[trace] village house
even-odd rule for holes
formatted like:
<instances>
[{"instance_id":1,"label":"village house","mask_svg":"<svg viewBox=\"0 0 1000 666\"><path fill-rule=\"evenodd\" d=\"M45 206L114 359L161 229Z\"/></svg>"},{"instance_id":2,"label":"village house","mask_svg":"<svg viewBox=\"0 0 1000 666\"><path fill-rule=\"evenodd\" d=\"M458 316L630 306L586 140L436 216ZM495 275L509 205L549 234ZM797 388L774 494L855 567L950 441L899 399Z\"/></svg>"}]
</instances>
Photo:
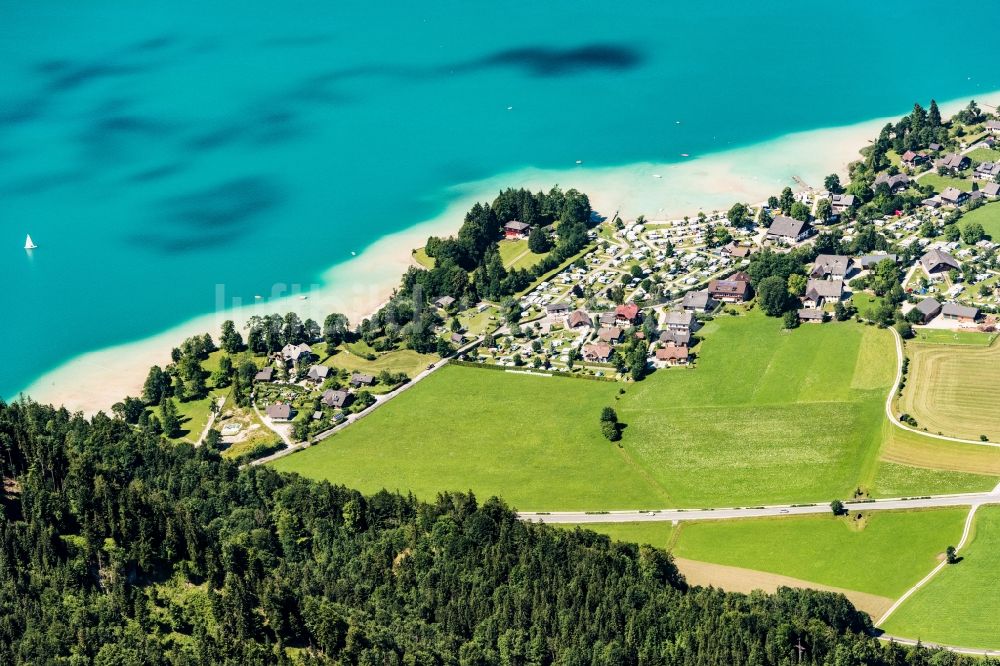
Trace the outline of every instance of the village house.
<instances>
[{"instance_id":1,"label":"village house","mask_svg":"<svg viewBox=\"0 0 1000 666\"><path fill-rule=\"evenodd\" d=\"M267 366L256 373L254 380L255 383L269 383L273 380L273 376L274 368L270 366Z\"/></svg>"},{"instance_id":2,"label":"village house","mask_svg":"<svg viewBox=\"0 0 1000 666\"><path fill-rule=\"evenodd\" d=\"M817 278L843 280L849 273L853 262L850 256L838 255L821 254L816 257L813 268L811 272L811 277Z\"/></svg>"},{"instance_id":3,"label":"village house","mask_svg":"<svg viewBox=\"0 0 1000 666\"><path fill-rule=\"evenodd\" d=\"M639 307L634 303L628 303L617 307L615 311L615 323L619 326L628 326L638 323L639 317Z\"/></svg>"},{"instance_id":4,"label":"village house","mask_svg":"<svg viewBox=\"0 0 1000 666\"><path fill-rule=\"evenodd\" d=\"M444 296L435 300L434 303L436 306L442 309L446 309L454 304L456 299L450 296Z\"/></svg>"},{"instance_id":5,"label":"village house","mask_svg":"<svg viewBox=\"0 0 1000 666\"><path fill-rule=\"evenodd\" d=\"M767 240L783 242L790 244L801 241L808 237L812 232L811 225L807 222L783 216L776 216L772 222L767 232Z\"/></svg>"},{"instance_id":6,"label":"village house","mask_svg":"<svg viewBox=\"0 0 1000 666\"><path fill-rule=\"evenodd\" d=\"M979 312L978 308L950 302L941 305L941 316L945 319L967 324L973 324L978 316Z\"/></svg>"},{"instance_id":7,"label":"village house","mask_svg":"<svg viewBox=\"0 0 1000 666\"><path fill-rule=\"evenodd\" d=\"M981 190L984 195L990 197L1000 197L1000 183L994 182L985 185Z\"/></svg>"},{"instance_id":8,"label":"village house","mask_svg":"<svg viewBox=\"0 0 1000 666\"><path fill-rule=\"evenodd\" d=\"M1000 161L996 162L984 162L978 165L974 170L973 177L980 180L993 181L1000 175Z\"/></svg>"},{"instance_id":9,"label":"village house","mask_svg":"<svg viewBox=\"0 0 1000 666\"><path fill-rule=\"evenodd\" d=\"M275 421L287 421L292 419L294 412L290 404L284 403L278 403L267 406L265 413L266 413L267 417Z\"/></svg>"},{"instance_id":10,"label":"village house","mask_svg":"<svg viewBox=\"0 0 1000 666\"><path fill-rule=\"evenodd\" d=\"M707 290L700 290L685 293L682 300L682 307L685 311L692 312L708 312L714 305L711 296Z\"/></svg>"},{"instance_id":11,"label":"village house","mask_svg":"<svg viewBox=\"0 0 1000 666\"><path fill-rule=\"evenodd\" d=\"M568 313L570 310L570 304L563 302L559 302L545 305L546 313L549 315L562 315Z\"/></svg>"},{"instance_id":12,"label":"village house","mask_svg":"<svg viewBox=\"0 0 1000 666\"><path fill-rule=\"evenodd\" d=\"M458 346L462 346L465 342L465 336L458 332L453 332L449 337L449 341L454 345Z\"/></svg>"},{"instance_id":13,"label":"village house","mask_svg":"<svg viewBox=\"0 0 1000 666\"><path fill-rule=\"evenodd\" d=\"M910 180L908 176L904 174L889 175L884 172L876 178L871 187L874 192L880 184L885 183L889 188L890 192L897 193L904 190L909 186Z\"/></svg>"},{"instance_id":14,"label":"village house","mask_svg":"<svg viewBox=\"0 0 1000 666\"><path fill-rule=\"evenodd\" d=\"M823 280L812 278L807 281L805 293L803 299L803 303L806 308L818 308L827 302L836 302L841 299L843 292L843 280L838 279L832 280Z\"/></svg>"},{"instance_id":15,"label":"village house","mask_svg":"<svg viewBox=\"0 0 1000 666\"><path fill-rule=\"evenodd\" d=\"M942 308L941 304L935 298L926 298L915 305L914 309L922 315L922 323L926 324L929 322L941 312Z\"/></svg>"},{"instance_id":16,"label":"village house","mask_svg":"<svg viewBox=\"0 0 1000 666\"><path fill-rule=\"evenodd\" d=\"M330 369L328 366L318 365L312 365L307 374L307 379L318 384L326 380L330 373Z\"/></svg>"},{"instance_id":17,"label":"village house","mask_svg":"<svg viewBox=\"0 0 1000 666\"><path fill-rule=\"evenodd\" d=\"M833 194L830 199L831 203L831 208L834 213L838 215L853 208L857 202L855 195L847 194Z\"/></svg>"},{"instance_id":18,"label":"village house","mask_svg":"<svg viewBox=\"0 0 1000 666\"><path fill-rule=\"evenodd\" d=\"M603 327L608 327L616 325L617 318L614 312L609 312L605 313L600 313L598 324Z\"/></svg>"},{"instance_id":19,"label":"village house","mask_svg":"<svg viewBox=\"0 0 1000 666\"><path fill-rule=\"evenodd\" d=\"M356 388L362 386L370 386L374 384L375 378L373 375L364 373L353 373L350 378L350 385Z\"/></svg>"},{"instance_id":20,"label":"village house","mask_svg":"<svg viewBox=\"0 0 1000 666\"><path fill-rule=\"evenodd\" d=\"M665 330L685 333L690 333L693 327L695 321L694 316L691 312L685 311L668 311L664 313L663 322L663 326Z\"/></svg>"},{"instance_id":21,"label":"village house","mask_svg":"<svg viewBox=\"0 0 1000 666\"><path fill-rule=\"evenodd\" d=\"M749 298L750 286L750 279L745 273L739 272L725 279L710 281L708 286L707 291L711 299L724 302L733 303L741 303Z\"/></svg>"},{"instance_id":22,"label":"village house","mask_svg":"<svg viewBox=\"0 0 1000 666\"><path fill-rule=\"evenodd\" d=\"M926 162L928 158L924 153L917 153L911 150L907 150L901 157L901 161L903 165L912 168L920 165Z\"/></svg>"},{"instance_id":23,"label":"village house","mask_svg":"<svg viewBox=\"0 0 1000 666\"><path fill-rule=\"evenodd\" d=\"M936 248L933 248L925 253L920 259L920 263L926 272L930 275L947 272L951 269L960 270L960 265L957 259L950 254Z\"/></svg>"},{"instance_id":24,"label":"village house","mask_svg":"<svg viewBox=\"0 0 1000 666\"><path fill-rule=\"evenodd\" d=\"M1000 120L992 120L986 120L985 127L986 131L991 134L996 135L1000 135Z\"/></svg>"},{"instance_id":25,"label":"village house","mask_svg":"<svg viewBox=\"0 0 1000 666\"><path fill-rule=\"evenodd\" d=\"M689 361L689 350L687 346L676 346L672 344L667 344L667 346L656 349L654 356L657 365L665 366L680 365L686 365Z\"/></svg>"},{"instance_id":26,"label":"village house","mask_svg":"<svg viewBox=\"0 0 1000 666\"><path fill-rule=\"evenodd\" d=\"M530 225L516 220L505 223L504 230L505 238L509 240L514 240L526 238L530 231Z\"/></svg>"},{"instance_id":27,"label":"village house","mask_svg":"<svg viewBox=\"0 0 1000 666\"><path fill-rule=\"evenodd\" d=\"M308 344L303 343L298 345L285 345L281 351L282 356L286 362L297 362L311 357L311 349Z\"/></svg>"},{"instance_id":28,"label":"village house","mask_svg":"<svg viewBox=\"0 0 1000 666\"><path fill-rule=\"evenodd\" d=\"M322 404L332 408L344 408L351 402L352 398L351 394L344 390L335 390L331 389L323 392L321 399Z\"/></svg>"},{"instance_id":29,"label":"village house","mask_svg":"<svg viewBox=\"0 0 1000 666\"><path fill-rule=\"evenodd\" d=\"M933 152L938 152L944 147L940 144L935 142L928 145L928 149L932 151Z\"/></svg>"},{"instance_id":30,"label":"village house","mask_svg":"<svg viewBox=\"0 0 1000 666\"><path fill-rule=\"evenodd\" d=\"M935 166L939 169L942 169L951 173L956 173L966 168L970 165L970 157L956 153L949 153L935 162Z\"/></svg>"},{"instance_id":31,"label":"village house","mask_svg":"<svg viewBox=\"0 0 1000 666\"><path fill-rule=\"evenodd\" d=\"M802 308L797 311L799 321L809 323L822 323L825 319L825 314L822 310L814 308Z\"/></svg>"},{"instance_id":32,"label":"village house","mask_svg":"<svg viewBox=\"0 0 1000 666\"><path fill-rule=\"evenodd\" d=\"M614 344L620 343L624 335L624 331L619 327L616 326L608 328L601 328L598 332L598 339L605 343Z\"/></svg>"},{"instance_id":33,"label":"village house","mask_svg":"<svg viewBox=\"0 0 1000 666\"><path fill-rule=\"evenodd\" d=\"M964 203L969 197L969 193L958 189L954 187L947 187L939 194L940 198L945 204L953 206L958 206Z\"/></svg>"},{"instance_id":34,"label":"village house","mask_svg":"<svg viewBox=\"0 0 1000 666\"><path fill-rule=\"evenodd\" d=\"M612 352L612 347L604 343L597 343L593 344L584 345L582 349L582 355L585 361L592 362L598 362L605 363L610 359Z\"/></svg>"},{"instance_id":35,"label":"village house","mask_svg":"<svg viewBox=\"0 0 1000 666\"><path fill-rule=\"evenodd\" d=\"M865 255L858 258L857 262L861 269L866 270L874 268L878 263L884 260L889 259L898 264L899 262L899 256L892 253L885 253L883 254L877 254Z\"/></svg>"},{"instance_id":36,"label":"village house","mask_svg":"<svg viewBox=\"0 0 1000 666\"><path fill-rule=\"evenodd\" d=\"M567 326L572 329L585 327L589 327L591 324L591 320L588 314L582 310L576 310L567 316Z\"/></svg>"},{"instance_id":37,"label":"village house","mask_svg":"<svg viewBox=\"0 0 1000 666\"><path fill-rule=\"evenodd\" d=\"M724 255L742 259L752 255L753 248L750 246L740 245L735 241L733 241L723 247L721 251Z\"/></svg>"},{"instance_id":38,"label":"village house","mask_svg":"<svg viewBox=\"0 0 1000 666\"><path fill-rule=\"evenodd\" d=\"M691 337L690 331L672 330L662 330L658 337L658 341L665 345L673 344L674 346L685 347L689 346Z\"/></svg>"}]
</instances>

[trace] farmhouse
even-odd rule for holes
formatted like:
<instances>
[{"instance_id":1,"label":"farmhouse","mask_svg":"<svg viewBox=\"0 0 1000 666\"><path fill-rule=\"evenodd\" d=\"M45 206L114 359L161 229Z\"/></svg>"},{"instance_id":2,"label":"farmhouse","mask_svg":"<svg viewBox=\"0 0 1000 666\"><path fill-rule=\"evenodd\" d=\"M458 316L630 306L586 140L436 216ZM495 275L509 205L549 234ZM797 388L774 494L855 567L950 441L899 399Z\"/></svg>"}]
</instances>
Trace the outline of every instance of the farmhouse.
<instances>
[{"instance_id":1,"label":"farmhouse","mask_svg":"<svg viewBox=\"0 0 1000 666\"><path fill-rule=\"evenodd\" d=\"M957 270L960 269L960 265L956 258L950 254L935 248L925 253L920 260L921 265L928 274L935 274L949 271L953 269Z\"/></svg>"},{"instance_id":2,"label":"farmhouse","mask_svg":"<svg viewBox=\"0 0 1000 666\"><path fill-rule=\"evenodd\" d=\"M833 280L821 280L812 278L808 280L807 285L803 299L803 304L808 308L817 308L826 302L838 302L842 296L843 290L843 281L839 279Z\"/></svg>"},{"instance_id":3,"label":"farmhouse","mask_svg":"<svg viewBox=\"0 0 1000 666\"><path fill-rule=\"evenodd\" d=\"M928 323L941 312L942 306L935 298L926 298L916 304L915 308L922 316L924 324Z\"/></svg>"},{"instance_id":4,"label":"farmhouse","mask_svg":"<svg viewBox=\"0 0 1000 666\"><path fill-rule=\"evenodd\" d=\"M939 196L941 200L946 204L954 206L958 206L964 203L969 197L968 193L953 187L946 187Z\"/></svg>"},{"instance_id":5,"label":"farmhouse","mask_svg":"<svg viewBox=\"0 0 1000 666\"><path fill-rule=\"evenodd\" d=\"M851 209L856 205L857 201L855 195L847 194L833 194L830 199L831 203L831 208L833 212L839 214Z\"/></svg>"},{"instance_id":6,"label":"farmhouse","mask_svg":"<svg viewBox=\"0 0 1000 666\"><path fill-rule=\"evenodd\" d=\"M256 373L254 378L254 382L268 383L272 381L273 377L274 367L268 366Z\"/></svg>"},{"instance_id":7,"label":"farmhouse","mask_svg":"<svg viewBox=\"0 0 1000 666\"><path fill-rule=\"evenodd\" d=\"M352 398L351 394L344 390L331 390L326 391L322 394L321 401L324 405L334 408L342 408L348 405Z\"/></svg>"},{"instance_id":8,"label":"farmhouse","mask_svg":"<svg viewBox=\"0 0 1000 666\"><path fill-rule=\"evenodd\" d=\"M587 327L591 325L591 320L588 314L582 310L576 310L567 316L567 326L570 328L576 328Z\"/></svg>"},{"instance_id":9,"label":"farmhouse","mask_svg":"<svg viewBox=\"0 0 1000 666\"><path fill-rule=\"evenodd\" d=\"M904 190L909 186L910 180L908 176L904 174L889 175L884 172L876 178L871 187L872 190L876 190L879 185L885 183L888 187L891 193L895 193Z\"/></svg>"},{"instance_id":10,"label":"farmhouse","mask_svg":"<svg viewBox=\"0 0 1000 666\"><path fill-rule=\"evenodd\" d=\"M752 254L753 247L741 245L733 241L722 248L722 253L729 256L737 258L745 258Z\"/></svg>"},{"instance_id":11,"label":"farmhouse","mask_svg":"<svg viewBox=\"0 0 1000 666\"><path fill-rule=\"evenodd\" d=\"M954 153L950 153L936 161L935 166L941 169L954 173L962 170L968 167L970 163L970 158L964 155Z\"/></svg>"},{"instance_id":12,"label":"farmhouse","mask_svg":"<svg viewBox=\"0 0 1000 666\"><path fill-rule=\"evenodd\" d=\"M639 307L634 303L629 303L627 304L618 306L615 311L615 321L618 326L624 326L631 325L637 322L639 318Z\"/></svg>"},{"instance_id":13,"label":"farmhouse","mask_svg":"<svg viewBox=\"0 0 1000 666\"><path fill-rule=\"evenodd\" d=\"M927 156L922 153L917 153L911 150L907 150L901 157L902 164L911 168L915 167L927 161Z\"/></svg>"},{"instance_id":14,"label":"farmhouse","mask_svg":"<svg viewBox=\"0 0 1000 666\"><path fill-rule=\"evenodd\" d=\"M826 279L834 279L843 280L849 273L853 262L850 256L836 255L820 254L816 258L810 277Z\"/></svg>"},{"instance_id":15,"label":"farmhouse","mask_svg":"<svg viewBox=\"0 0 1000 666\"><path fill-rule=\"evenodd\" d=\"M611 344L619 343L623 338L624 332L620 327L614 326L616 327L604 328L599 329L598 334L598 338L603 342Z\"/></svg>"},{"instance_id":16,"label":"farmhouse","mask_svg":"<svg viewBox=\"0 0 1000 666\"><path fill-rule=\"evenodd\" d=\"M663 323L665 329L669 331L686 332L690 332L694 323L694 317L691 312L683 311L669 311L664 314Z\"/></svg>"},{"instance_id":17,"label":"farmhouse","mask_svg":"<svg viewBox=\"0 0 1000 666\"><path fill-rule=\"evenodd\" d=\"M985 128L988 133L995 135L1000 135L1000 120L987 120L985 124Z\"/></svg>"},{"instance_id":18,"label":"farmhouse","mask_svg":"<svg viewBox=\"0 0 1000 666\"><path fill-rule=\"evenodd\" d=\"M976 167L973 174L974 178L993 182L1000 174L1000 161L997 162L983 162Z\"/></svg>"},{"instance_id":19,"label":"farmhouse","mask_svg":"<svg viewBox=\"0 0 1000 666\"><path fill-rule=\"evenodd\" d=\"M270 419L278 421L286 421L291 419L293 415L293 411L291 405L283 403L269 405L266 409L266 414Z\"/></svg>"},{"instance_id":20,"label":"farmhouse","mask_svg":"<svg viewBox=\"0 0 1000 666\"><path fill-rule=\"evenodd\" d=\"M505 223L504 228L505 239L512 240L526 238L530 231L530 225L516 220Z\"/></svg>"},{"instance_id":21,"label":"farmhouse","mask_svg":"<svg viewBox=\"0 0 1000 666\"><path fill-rule=\"evenodd\" d=\"M612 347L604 343L597 343L593 344L584 345L582 349L582 354L585 361L596 362L607 362L612 354Z\"/></svg>"},{"instance_id":22,"label":"farmhouse","mask_svg":"<svg viewBox=\"0 0 1000 666\"><path fill-rule=\"evenodd\" d=\"M812 233L812 229L808 222L797 220L783 216L776 216L772 222L767 232L767 240L791 243L802 241Z\"/></svg>"},{"instance_id":23,"label":"farmhouse","mask_svg":"<svg viewBox=\"0 0 1000 666\"><path fill-rule=\"evenodd\" d=\"M974 323L979 314L978 308L962 305L955 303L944 303L941 308L941 314L944 319L957 321L961 323Z\"/></svg>"},{"instance_id":24,"label":"farmhouse","mask_svg":"<svg viewBox=\"0 0 1000 666\"><path fill-rule=\"evenodd\" d=\"M296 362L302 359L308 359L311 355L311 349L308 344L293 345L289 344L284 346L281 352L282 357L289 362Z\"/></svg>"},{"instance_id":25,"label":"farmhouse","mask_svg":"<svg viewBox=\"0 0 1000 666\"><path fill-rule=\"evenodd\" d=\"M374 384L375 379L374 375L362 373L354 373L351 375L350 382L351 386L358 387L363 385L368 386Z\"/></svg>"},{"instance_id":26,"label":"farmhouse","mask_svg":"<svg viewBox=\"0 0 1000 666\"><path fill-rule=\"evenodd\" d=\"M706 312L712 308L713 304L711 296L707 290L699 290L685 293L682 302L682 307L685 311L694 312Z\"/></svg>"},{"instance_id":27,"label":"farmhouse","mask_svg":"<svg viewBox=\"0 0 1000 666\"><path fill-rule=\"evenodd\" d=\"M691 337L690 331L668 330L670 329L661 331L658 338L659 342L666 345L672 344L676 346L680 346L685 347L689 346Z\"/></svg>"},{"instance_id":28,"label":"farmhouse","mask_svg":"<svg viewBox=\"0 0 1000 666\"><path fill-rule=\"evenodd\" d=\"M733 303L742 303L749 297L750 287L750 282L749 278L745 273L739 272L726 279L710 281L707 291L710 297L714 300Z\"/></svg>"},{"instance_id":29,"label":"farmhouse","mask_svg":"<svg viewBox=\"0 0 1000 666\"><path fill-rule=\"evenodd\" d=\"M321 383L329 376L330 370L329 366L317 365L312 365L307 374L307 378L312 381L317 383Z\"/></svg>"},{"instance_id":30,"label":"farmhouse","mask_svg":"<svg viewBox=\"0 0 1000 666\"><path fill-rule=\"evenodd\" d=\"M803 322L816 323L822 323L825 317L825 313L822 310L814 308L804 308L797 311L798 319Z\"/></svg>"},{"instance_id":31,"label":"farmhouse","mask_svg":"<svg viewBox=\"0 0 1000 666\"><path fill-rule=\"evenodd\" d=\"M669 344L665 347L660 348L655 351L655 358L657 363L661 365L686 365L689 360L689 349L685 346L676 346Z\"/></svg>"}]
</instances>

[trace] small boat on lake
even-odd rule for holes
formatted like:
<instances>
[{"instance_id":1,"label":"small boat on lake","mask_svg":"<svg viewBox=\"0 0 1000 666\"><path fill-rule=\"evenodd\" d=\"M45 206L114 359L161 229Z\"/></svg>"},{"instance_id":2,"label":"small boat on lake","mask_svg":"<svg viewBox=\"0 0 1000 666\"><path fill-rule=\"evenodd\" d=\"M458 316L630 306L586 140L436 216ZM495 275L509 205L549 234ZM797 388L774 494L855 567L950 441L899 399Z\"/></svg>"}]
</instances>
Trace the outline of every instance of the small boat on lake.
<instances>
[{"instance_id":1,"label":"small boat on lake","mask_svg":"<svg viewBox=\"0 0 1000 666\"><path fill-rule=\"evenodd\" d=\"M30 234L26 235L25 249L28 250L37 248L37 246L32 240Z\"/></svg>"}]
</instances>

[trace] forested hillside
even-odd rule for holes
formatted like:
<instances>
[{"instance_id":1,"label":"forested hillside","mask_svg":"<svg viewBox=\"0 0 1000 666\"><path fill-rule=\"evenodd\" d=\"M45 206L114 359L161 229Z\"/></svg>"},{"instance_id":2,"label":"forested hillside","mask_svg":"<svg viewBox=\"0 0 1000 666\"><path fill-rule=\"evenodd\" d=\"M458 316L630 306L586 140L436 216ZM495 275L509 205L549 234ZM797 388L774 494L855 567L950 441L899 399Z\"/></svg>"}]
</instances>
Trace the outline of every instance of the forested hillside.
<instances>
[{"instance_id":1,"label":"forested hillside","mask_svg":"<svg viewBox=\"0 0 1000 666\"><path fill-rule=\"evenodd\" d=\"M498 500L478 503L471 495L442 495L434 505L387 493L366 497L346 488L281 475L262 466L240 470L209 449L167 444L103 414L90 421L42 405L0 403L0 468L3 478L3 519L0 523L0 664L195 664L230 663L495 664L797 664L832 664L957 664L969 659L915 648L885 647L867 635L871 621L838 595L790 590L751 596L687 587L667 554L655 549L612 543L606 537L522 523Z\"/></svg>"}]
</instances>

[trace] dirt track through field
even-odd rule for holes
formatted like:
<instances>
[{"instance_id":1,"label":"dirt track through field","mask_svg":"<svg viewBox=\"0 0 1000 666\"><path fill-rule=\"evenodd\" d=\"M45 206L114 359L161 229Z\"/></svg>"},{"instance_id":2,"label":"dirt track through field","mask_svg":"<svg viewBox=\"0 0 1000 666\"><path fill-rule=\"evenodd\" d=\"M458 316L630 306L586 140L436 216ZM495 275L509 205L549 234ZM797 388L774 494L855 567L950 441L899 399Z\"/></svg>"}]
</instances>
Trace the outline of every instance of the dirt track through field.
<instances>
[{"instance_id":1,"label":"dirt track through field","mask_svg":"<svg viewBox=\"0 0 1000 666\"><path fill-rule=\"evenodd\" d=\"M757 590L773 593L779 587L794 587L842 593L859 609L877 619L893 605L893 599L863 592L823 585L787 576L743 568L703 562L681 558L675 558L676 565L685 576L689 584L696 585L717 587L728 591L748 593Z\"/></svg>"}]
</instances>

